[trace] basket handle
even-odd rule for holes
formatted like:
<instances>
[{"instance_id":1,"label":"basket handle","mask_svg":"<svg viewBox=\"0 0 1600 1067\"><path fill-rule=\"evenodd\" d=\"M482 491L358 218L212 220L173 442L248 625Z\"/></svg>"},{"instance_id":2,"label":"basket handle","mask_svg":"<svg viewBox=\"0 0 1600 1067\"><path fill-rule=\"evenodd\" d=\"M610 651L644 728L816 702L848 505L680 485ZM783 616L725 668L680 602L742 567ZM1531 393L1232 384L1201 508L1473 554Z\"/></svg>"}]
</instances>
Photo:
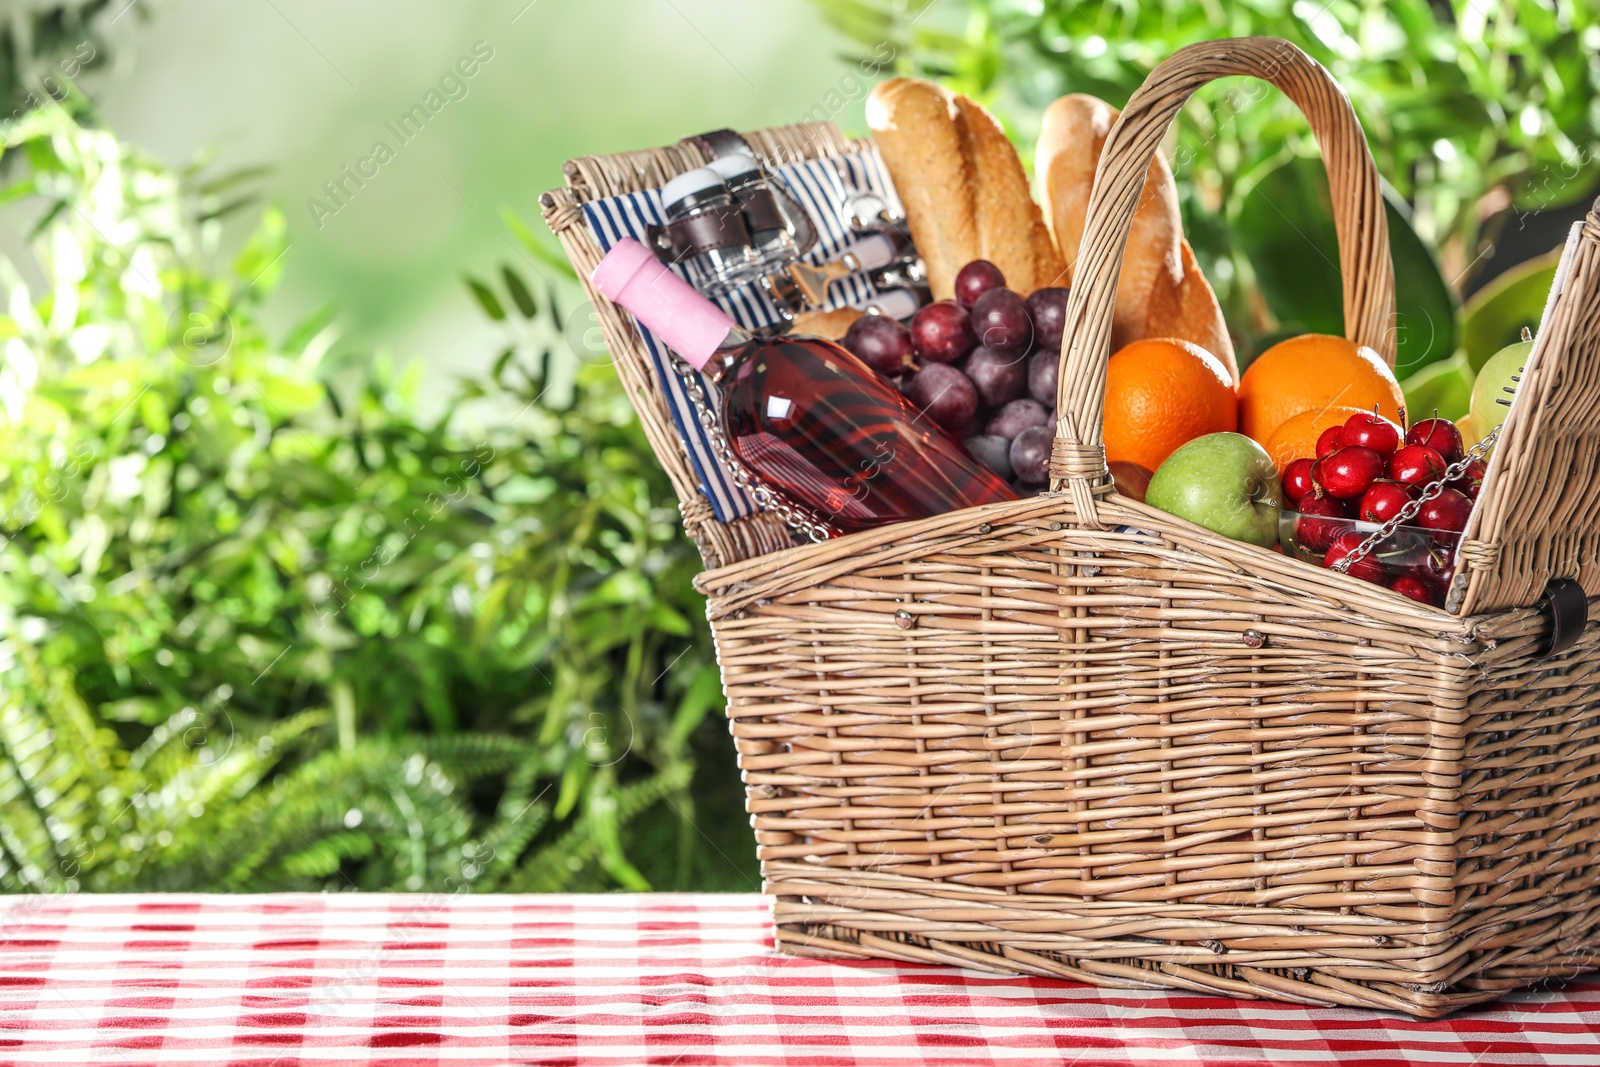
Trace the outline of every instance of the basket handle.
<instances>
[{"instance_id":1,"label":"basket handle","mask_svg":"<svg viewBox=\"0 0 1600 1067\"><path fill-rule=\"evenodd\" d=\"M1110 131L1098 163L1068 307L1057 398L1058 425L1051 460L1051 492L1069 489L1081 519L1094 522L1094 493L1111 491L1102 437L1105 388L1116 286L1132 221L1150 163L1174 117L1196 89L1218 78L1241 75L1258 77L1280 88L1308 118L1328 171L1339 241L1346 337L1374 347L1393 366L1393 273L1384 203L1377 174L1363 131L1342 88L1322 66L1289 42L1268 36L1200 42L1181 49L1157 66L1133 95Z\"/></svg>"}]
</instances>

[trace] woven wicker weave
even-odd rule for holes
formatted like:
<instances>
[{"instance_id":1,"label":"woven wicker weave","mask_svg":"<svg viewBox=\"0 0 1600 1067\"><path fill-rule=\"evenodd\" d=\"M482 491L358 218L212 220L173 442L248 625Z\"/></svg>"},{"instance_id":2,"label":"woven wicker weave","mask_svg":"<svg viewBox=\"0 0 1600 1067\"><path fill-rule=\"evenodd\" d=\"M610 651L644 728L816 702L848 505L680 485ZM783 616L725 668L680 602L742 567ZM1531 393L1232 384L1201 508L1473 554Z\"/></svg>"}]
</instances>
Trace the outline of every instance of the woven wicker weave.
<instances>
[{"instance_id":1,"label":"woven wicker weave","mask_svg":"<svg viewBox=\"0 0 1600 1067\"><path fill-rule=\"evenodd\" d=\"M1102 156L1069 315L1052 493L774 552L780 532L756 519L753 534L712 530L626 317L594 294L612 349L712 570L702 576L779 944L789 952L888 957L1131 985L1381 1008L1431 1016L1594 966L1600 953L1600 628L1592 622L1573 648L1541 660L1551 625L1532 605L1552 577L1577 577L1591 598L1599 593L1600 217L1590 216L1541 333L1462 554L1461 615L1417 604L1374 586L1225 538L1116 495L1105 477L1099 427L1114 287L1139 182L1163 132L1189 92L1214 77L1249 73L1281 87L1306 113L1327 159L1338 216L1348 335L1388 352L1393 283L1377 177L1347 99L1320 67L1284 41L1249 38L1186 48L1158 67L1124 110ZM548 195L545 212L582 273L598 256L573 207L585 198L655 183L699 159L674 149L576 163L573 188ZM830 127L753 135L768 160L849 150Z\"/></svg>"}]
</instances>

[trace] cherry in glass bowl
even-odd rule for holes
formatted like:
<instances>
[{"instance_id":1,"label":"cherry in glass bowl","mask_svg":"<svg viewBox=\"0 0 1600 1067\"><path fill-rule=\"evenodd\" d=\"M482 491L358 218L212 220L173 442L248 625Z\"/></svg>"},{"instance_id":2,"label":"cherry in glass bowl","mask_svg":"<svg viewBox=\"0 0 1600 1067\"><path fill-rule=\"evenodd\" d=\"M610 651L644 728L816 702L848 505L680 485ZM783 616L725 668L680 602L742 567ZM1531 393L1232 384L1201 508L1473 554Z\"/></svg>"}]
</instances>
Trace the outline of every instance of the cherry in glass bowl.
<instances>
[{"instance_id":1,"label":"cherry in glass bowl","mask_svg":"<svg viewBox=\"0 0 1600 1067\"><path fill-rule=\"evenodd\" d=\"M1451 579L1455 572L1455 558L1462 534L1401 525L1348 571L1352 576L1378 584L1420 602L1443 608ZM1285 554L1318 566L1327 566L1381 528L1379 524L1335 516L1309 515L1286 509L1280 513L1280 544Z\"/></svg>"}]
</instances>

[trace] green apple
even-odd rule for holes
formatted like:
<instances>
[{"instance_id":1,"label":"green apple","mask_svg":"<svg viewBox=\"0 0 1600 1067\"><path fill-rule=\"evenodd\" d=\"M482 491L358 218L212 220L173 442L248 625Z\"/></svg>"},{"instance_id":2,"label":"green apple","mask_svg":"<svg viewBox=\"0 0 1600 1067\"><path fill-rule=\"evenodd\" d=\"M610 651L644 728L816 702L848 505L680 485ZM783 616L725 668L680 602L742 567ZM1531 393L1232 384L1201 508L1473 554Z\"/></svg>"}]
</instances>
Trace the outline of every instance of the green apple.
<instances>
[{"instance_id":1,"label":"green apple","mask_svg":"<svg viewBox=\"0 0 1600 1067\"><path fill-rule=\"evenodd\" d=\"M1231 538L1266 547L1278 543L1281 484L1272 459L1258 443L1243 434L1224 432L1198 437L1174 451L1151 478L1144 502Z\"/></svg>"},{"instance_id":2,"label":"green apple","mask_svg":"<svg viewBox=\"0 0 1600 1067\"><path fill-rule=\"evenodd\" d=\"M1503 423L1509 411L1509 405L1498 403L1500 399L1510 400L1518 384L1512 379L1519 374L1526 364L1533 348L1533 341L1522 341L1506 346L1491 356L1478 373L1474 384L1469 415L1472 428L1480 440Z\"/></svg>"}]
</instances>

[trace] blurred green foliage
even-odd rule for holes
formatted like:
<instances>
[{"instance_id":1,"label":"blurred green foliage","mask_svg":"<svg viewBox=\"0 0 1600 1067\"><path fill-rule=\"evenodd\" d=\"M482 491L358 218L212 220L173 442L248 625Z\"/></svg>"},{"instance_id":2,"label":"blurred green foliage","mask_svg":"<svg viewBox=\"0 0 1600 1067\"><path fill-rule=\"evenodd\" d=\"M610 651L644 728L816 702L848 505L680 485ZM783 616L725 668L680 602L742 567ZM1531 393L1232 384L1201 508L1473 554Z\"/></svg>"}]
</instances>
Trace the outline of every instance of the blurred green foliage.
<instances>
[{"instance_id":1,"label":"blurred green foliage","mask_svg":"<svg viewBox=\"0 0 1600 1067\"><path fill-rule=\"evenodd\" d=\"M66 104L79 111L87 102L74 82L83 71L105 61L105 42L96 24L111 6L111 0L67 0L61 3L29 5L26 10L15 10L23 5L12 4L0 26L0 92L3 96L5 117L14 120L49 101Z\"/></svg>"},{"instance_id":2,"label":"blurred green foliage","mask_svg":"<svg viewBox=\"0 0 1600 1067\"><path fill-rule=\"evenodd\" d=\"M5 200L40 205L34 247L49 284L34 294L7 264L8 314L0 317L0 880L2 888L502 888L747 886L748 829L710 850L695 828L695 751L726 742L703 607L689 581L700 565L664 502L672 497L608 365L583 366L561 346L553 291L537 300L525 285L513 300L527 343L507 349L489 380L464 384L461 396L509 398L520 413L468 435L452 412L424 425L408 414L407 383L379 368L333 386L321 363L336 333L326 312L274 341L257 322L258 307L284 269L283 218L270 210L243 249L225 258L218 248L220 218L237 205L242 178L168 169L48 104L7 127ZM564 374L565 399L553 404L546 386Z\"/></svg>"},{"instance_id":3,"label":"blurred green foliage","mask_svg":"<svg viewBox=\"0 0 1600 1067\"><path fill-rule=\"evenodd\" d=\"M31 293L17 270L0 265L9 298L0 343L0 889L369 889L754 888L752 852L701 600L689 584L700 563L679 529L672 498L611 369L562 336L577 296L563 263L509 216L525 260L466 280L467 290L507 338L490 374L462 384L456 407L425 423L411 412L412 379L366 359L329 366L337 331L331 308L276 339L258 321L288 251L282 216L268 210L243 248L223 253L221 223L250 206L251 175L168 169L72 119L87 112L66 66L103 62L103 46L84 30L104 0L41 6L0 29L0 75L13 99L0 161L12 210L37 207L34 247L48 284ZM1133 3L1056 0L816 0L833 21L876 56L888 41L905 69L938 77L991 102L1029 146L1040 109L1061 92L1089 91L1120 106L1155 62L1188 42L1244 33L1286 36L1325 63L1349 90L1388 182L1406 365L1424 366L1426 395L1452 404L1493 339L1522 325L1549 282L1519 275L1473 302L1457 327L1456 301L1498 202L1523 210L1557 206L1589 192L1600 127L1600 29L1576 3ZM1331 210L1303 121L1281 97L1237 83L1209 87L1189 107L1174 141L1187 231L1248 353L1282 329L1329 328L1337 281L1304 266L1332 254Z\"/></svg>"},{"instance_id":4,"label":"blurred green foliage","mask_svg":"<svg viewBox=\"0 0 1600 1067\"><path fill-rule=\"evenodd\" d=\"M814 0L832 22L868 51L889 41L905 71L940 78L994 105L1029 152L1042 108L1064 92L1089 92L1121 107L1155 64L1186 44L1224 37L1270 35L1290 40L1325 65L1347 90L1366 131L1379 169L1390 185L1400 275L1401 341L1401 373L1452 355L1455 324L1424 318L1439 313L1441 283L1407 245L1406 224L1443 262L1443 279L1459 294L1494 229L1524 211L1562 206L1593 192L1600 139L1600 10L1578 0L1437 0L1230 0L1200 4L1182 0L975 0L936 4L921 0ZM1255 83L1231 79L1204 88L1186 108L1172 147L1187 233L1247 356L1282 329L1323 328L1330 278L1303 267L1332 249L1309 234L1330 217L1314 188L1295 203L1294 226L1307 231L1304 240L1282 239L1286 216L1262 208L1250 190L1289 183L1274 172L1316 152L1303 119L1283 96ZM1263 294L1257 283L1273 278L1303 279Z\"/></svg>"}]
</instances>

